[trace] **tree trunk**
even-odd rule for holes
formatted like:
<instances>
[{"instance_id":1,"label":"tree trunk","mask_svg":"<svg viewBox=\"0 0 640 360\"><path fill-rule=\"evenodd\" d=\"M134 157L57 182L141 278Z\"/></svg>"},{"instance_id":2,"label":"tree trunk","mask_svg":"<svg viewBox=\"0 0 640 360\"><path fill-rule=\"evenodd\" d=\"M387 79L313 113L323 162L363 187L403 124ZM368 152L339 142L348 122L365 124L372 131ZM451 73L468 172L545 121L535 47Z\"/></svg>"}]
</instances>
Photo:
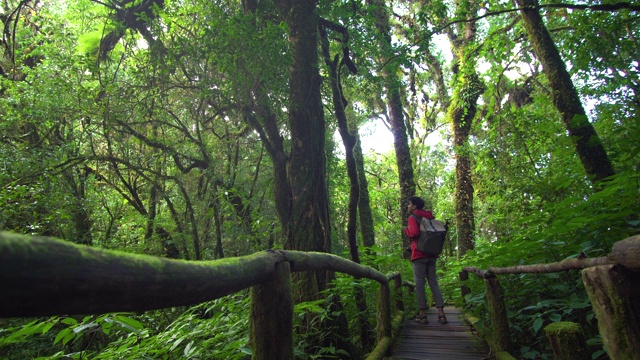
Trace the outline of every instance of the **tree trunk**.
<instances>
[{"instance_id":1,"label":"tree trunk","mask_svg":"<svg viewBox=\"0 0 640 360\"><path fill-rule=\"evenodd\" d=\"M192 240L193 245L194 249L195 260L202 260L200 243L199 236L199 231L197 222L195 218L194 212L195 212L191 202L191 199L187 190L183 184L177 184L180 191L183 197L185 204L185 215L190 223ZM184 237L187 234L183 234Z\"/></svg>"},{"instance_id":2,"label":"tree trunk","mask_svg":"<svg viewBox=\"0 0 640 360\"><path fill-rule=\"evenodd\" d=\"M149 190L149 199L147 219L146 229L144 238L145 242L150 241L154 233L154 226L157 213L157 207L159 200L159 191L156 185L152 183Z\"/></svg>"},{"instance_id":3,"label":"tree trunk","mask_svg":"<svg viewBox=\"0 0 640 360\"><path fill-rule=\"evenodd\" d=\"M589 122L577 91L574 86L566 66L537 9L538 4L537 0L516 0L519 7L523 8L521 12L525 27L529 35L535 52L543 66L543 70L547 77L552 90L553 103L561 114L567 131L575 145L577 153L588 176L595 182L605 179L615 173L606 151L592 124Z\"/></svg>"},{"instance_id":4,"label":"tree trunk","mask_svg":"<svg viewBox=\"0 0 640 360\"><path fill-rule=\"evenodd\" d=\"M471 153L468 140L477 109L477 101L484 90L484 85L476 72L476 52L472 46L477 31L475 20L471 20L477 13L479 3L472 1L464 4L457 4L456 13L466 14L468 21L459 25L459 33L455 34L452 28L448 30L448 35L453 47L453 54L456 61L453 69L455 80L454 94L449 103L448 116L451 122L454 134L454 145L456 164L455 212L456 220L458 251L458 258L474 248L475 226L475 218L473 204L474 198L473 189Z\"/></svg>"},{"instance_id":5,"label":"tree trunk","mask_svg":"<svg viewBox=\"0 0 640 360\"><path fill-rule=\"evenodd\" d=\"M291 151L287 178L291 188L291 224L286 229L285 249L331 253L331 230L329 220L328 193L326 178L325 140L326 130L321 97L321 79L319 71L318 43L320 39L318 31L319 18L317 12L315 0L294 1L287 0L276 2L280 14L288 24L290 41L292 45L293 62L290 66L289 91L289 128L291 135ZM332 278L334 274L323 270L295 275L300 302L317 300ZM330 336L324 339L318 339L318 346L335 346L350 353L354 353L347 335L347 322L344 316L332 319L328 319L319 323L323 327L332 327L337 330ZM342 312L339 296L333 296L327 306L330 311Z\"/></svg>"},{"instance_id":6,"label":"tree trunk","mask_svg":"<svg viewBox=\"0 0 640 360\"><path fill-rule=\"evenodd\" d=\"M473 204L474 198L473 189L471 153L468 140L477 109L477 101L484 90L484 85L475 70L475 52L470 50L476 34L475 21L468 21L461 30L461 36L456 36L451 31L449 35L454 45L454 55L457 59L457 63L454 69L454 76L456 77L454 95L450 102L448 115L452 124L454 135L454 145L456 164L455 212L458 246L458 258L474 248L475 225ZM477 9L464 9L470 19L476 14Z\"/></svg>"},{"instance_id":7,"label":"tree trunk","mask_svg":"<svg viewBox=\"0 0 640 360\"><path fill-rule=\"evenodd\" d=\"M222 228L223 222L222 217L220 211L220 203L218 191L217 186L215 186L215 191L213 195L213 199L211 199L213 211L213 217L215 229L215 243L214 258L221 259L225 257L224 252L222 241Z\"/></svg>"},{"instance_id":8,"label":"tree trunk","mask_svg":"<svg viewBox=\"0 0 640 360\"><path fill-rule=\"evenodd\" d=\"M357 137L353 135L348 126L348 121L345 108L347 101L344 97L340 80L341 63L346 59L340 57L344 52L331 58L328 30L336 30L342 33L342 42L343 46L348 46L348 34L346 29L339 25L323 20L320 27L321 43L323 58L328 70L329 85L332 92L332 101L340 135L345 149L345 158L347 173L349 181L349 198L347 210L347 235L351 258L355 262L360 263L360 259L358 251L357 232L357 221L358 201L360 194L358 176L354 154L354 148L357 141Z\"/></svg>"},{"instance_id":9,"label":"tree trunk","mask_svg":"<svg viewBox=\"0 0 640 360\"><path fill-rule=\"evenodd\" d=\"M362 242L367 251L373 246L375 245L375 237L373 217L368 188L368 183L364 166L364 158L359 137L356 133L357 139L355 144L353 153L356 163L360 193L358 206L359 208L360 223L362 238Z\"/></svg>"},{"instance_id":10,"label":"tree trunk","mask_svg":"<svg viewBox=\"0 0 640 360\"><path fill-rule=\"evenodd\" d=\"M321 41L324 60L329 72L329 80L336 119L345 150L345 158L350 187L347 217L347 234L351 258L355 263L361 263L359 255L357 237L357 219L359 200L361 192L355 156L355 148L358 142L357 131L354 131L356 135L349 129L345 107L347 102L343 95L340 80L341 65L346 59L340 60L340 55L336 55L332 60L329 49L329 38L327 32L330 28L342 32L343 39L342 46L348 46L347 40L348 36L347 30L339 25L323 21L321 28ZM370 347L372 339L370 337L371 327L368 320L368 310L364 290L359 282L354 289L356 305L358 309L358 322L360 329L360 340L362 348L366 350Z\"/></svg>"},{"instance_id":11,"label":"tree trunk","mask_svg":"<svg viewBox=\"0 0 640 360\"><path fill-rule=\"evenodd\" d=\"M398 171L400 191L399 212L402 224L406 224L407 216L403 203L409 197L415 195L416 187L412 162L406 126L403 113L403 104L400 89L402 82L397 75L398 65L389 60L394 56L391 41L391 28L389 22L389 13L386 3L382 0L368 0L367 3L372 9L376 18L376 27L379 33L379 44L382 54L380 61L384 66L382 73L386 90L386 104L389 111L389 119L394 141L394 146ZM410 239L401 233L403 249L410 245Z\"/></svg>"},{"instance_id":12,"label":"tree trunk","mask_svg":"<svg viewBox=\"0 0 640 360\"><path fill-rule=\"evenodd\" d=\"M468 135L463 135L464 130L459 130L454 132L454 143L456 147L456 179L455 202L455 214L457 227L458 259L468 251L474 249L475 224L473 202L474 198L473 193L473 187L471 171L471 162L469 154L462 150L468 143ZM456 114L453 119L454 125L457 129L460 122L471 121L463 119L467 116L460 116L460 114ZM465 109L457 109L460 112ZM473 112L475 114L475 106Z\"/></svg>"},{"instance_id":13,"label":"tree trunk","mask_svg":"<svg viewBox=\"0 0 640 360\"><path fill-rule=\"evenodd\" d=\"M88 213L85 206L86 198L85 187L86 189L87 176L80 170L76 168L72 168L63 172L63 176L67 182L73 196L73 205L70 211L72 215L74 224L74 232L71 237L75 242L86 245L92 245L93 241L92 232L91 233L92 223L91 218Z\"/></svg>"},{"instance_id":14,"label":"tree trunk","mask_svg":"<svg viewBox=\"0 0 640 360\"><path fill-rule=\"evenodd\" d=\"M293 1L276 1L280 14L288 24L290 41L293 53L293 62L290 67L289 94L289 128L292 140L287 179L290 186L291 199L278 199L278 201L291 201L290 223L284 226L286 239L285 249L308 251L330 252L331 248L328 203L328 192L326 184L326 166L324 146L326 132L320 91L321 79L319 74L318 39L318 18L315 0ZM326 272L320 271L314 275L301 275L300 294L302 302L317 299L319 291L324 290L327 282Z\"/></svg>"}]
</instances>

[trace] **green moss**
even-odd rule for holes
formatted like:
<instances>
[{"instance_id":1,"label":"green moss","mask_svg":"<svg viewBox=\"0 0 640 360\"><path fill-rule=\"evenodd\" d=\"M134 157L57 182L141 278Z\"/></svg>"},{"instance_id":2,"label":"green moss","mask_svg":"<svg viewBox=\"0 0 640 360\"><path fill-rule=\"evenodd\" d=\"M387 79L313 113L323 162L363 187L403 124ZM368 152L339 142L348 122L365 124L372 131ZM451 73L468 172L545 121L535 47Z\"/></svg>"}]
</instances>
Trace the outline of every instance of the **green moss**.
<instances>
[{"instance_id":1,"label":"green moss","mask_svg":"<svg viewBox=\"0 0 640 360\"><path fill-rule=\"evenodd\" d=\"M591 358L586 347L586 342L584 334L580 325L572 322L556 322L545 327L545 332L553 350L555 359L577 360L588 359Z\"/></svg>"},{"instance_id":2,"label":"green moss","mask_svg":"<svg viewBox=\"0 0 640 360\"><path fill-rule=\"evenodd\" d=\"M46 255L53 253L60 254L65 254L71 258L80 259L97 263L112 262L116 260L132 266L150 266L158 270L162 270L168 263L177 264L200 264L204 266L211 267L237 266L254 256L260 256L260 253L243 257L228 258L210 261L205 261L197 262L185 260L173 259L167 259L148 255L127 253L122 251L100 249L61 240L55 238L23 235L7 232L0 232L0 247L6 254L19 255L28 257Z\"/></svg>"},{"instance_id":3,"label":"green moss","mask_svg":"<svg viewBox=\"0 0 640 360\"><path fill-rule=\"evenodd\" d=\"M549 325L544 328L547 335L554 336L560 333L564 332L575 333L581 333L582 330L579 324L572 322L557 322Z\"/></svg>"}]
</instances>

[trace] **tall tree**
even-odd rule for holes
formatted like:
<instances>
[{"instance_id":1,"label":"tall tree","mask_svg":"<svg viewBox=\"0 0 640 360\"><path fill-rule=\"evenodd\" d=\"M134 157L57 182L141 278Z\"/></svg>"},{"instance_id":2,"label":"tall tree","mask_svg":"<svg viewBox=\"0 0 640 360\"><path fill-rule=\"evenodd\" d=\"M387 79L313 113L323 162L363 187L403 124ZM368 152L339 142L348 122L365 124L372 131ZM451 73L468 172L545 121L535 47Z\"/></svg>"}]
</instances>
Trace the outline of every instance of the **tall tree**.
<instances>
[{"instance_id":1,"label":"tall tree","mask_svg":"<svg viewBox=\"0 0 640 360\"><path fill-rule=\"evenodd\" d=\"M333 106L338 125L338 129L345 149L345 159L347 171L347 175L349 179L349 200L347 210L347 234L351 257L353 261L360 263L357 241L357 219L358 201L360 194L360 190L356 165L354 154L354 147L357 141L357 136L350 131L346 112L345 108L348 102L343 94L340 79L342 68L346 62L353 61L349 58L348 41L348 30L339 24L330 22L321 18L320 22L321 46L324 61L328 69L328 74L329 86L331 90ZM344 48L332 58L330 51L330 46L328 32L331 30L336 31L341 38L340 42ZM355 67L351 65L350 69L356 72Z\"/></svg>"},{"instance_id":2,"label":"tall tree","mask_svg":"<svg viewBox=\"0 0 640 360\"><path fill-rule=\"evenodd\" d=\"M403 109L403 105L401 92L402 80L398 77L399 66L393 50L389 10L385 1L379 0L367 0L378 32L377 39L381 53L379 61L382 67L382 77L384 81L386 103L389 113L389 120L393 136L400 188L399 216L404 224L407 217L405 209L402 205L407 198L415 194L416 188L414 173ZM401 234L403 241L403 248L409 245L409 239Z\"/></svg>"},{"instance_id":3,"label":"tall tree","mask_svg":"<svg viewBox=\"0 0 640 360\"><path fill-rule=\"evenodd\" d=\"M276 201L290 201L290 216L283 225L286 237L285 248L293 250L331 252L331 230L329 220L329 202L326 180L325 140L326 128L321 97L321 83L318 45L320 40L319 31L319 19L315 0L285 0L276 2L279 14L288 25L289 39L292 47L293 61L289 68L289 84L288 123L291 136L291 149L287 171L290 198L284 199L276 199ZM325 271L318 271L298 275L300 301L316 300L327 286L333 275ZM336 326L337 331L327 339L323 339L325 347L338 342L338 348L345 350L354 355L347 337L346 319L340 310L339 297L335 295L329 305L331 311L339 311L342 315L337 319L330 321L330 326Z\"/></svg>"},{"instance_id":4,"label":"tall tree","mask_svg":"<svg viewBox=\"0 0 640 360\"><path fill-rule=\"evenodd\" d=\"M546 75L552 90L553 103L561 114L567 131L575 146L576 151L588 176L595 182L605 179L615 173L613 166L601 141L593 126L589 121L577 91L556 46L539 13L537 0L515 0L521 10L522 18L535 52L543 66L543 70Z\"/></svg>"},{"instance_id":5,"label":"tall tree","mask_svg":"<svg viewBox=\"0 0 640 360\"><path fill-rule=\"evenodd\" d=\"M361 262L358 249L357 234L357 215L361 196L368 196L368 189L361 187L356 160L358 137L357 130L351 130L348 124L347 113L345 107L349 104L342 92L341 74L344 66L356 75L357 70L350 57L348 44L349 34L346 28L339 24L320 19L321 47L324 61L328 69L329 86L331 90L333 106L338 125L338 129L342 139L345 150L345 159L349 181L349 199L347 209L347 235L351 260L357 263ZM371 344L371 327L367 319L368 311L366 300L362 287L358 284L355 291L356 303L360 313L359 319L361 344L364 349L368 349ZM336 55L331 58L329 38L328 33L331 29L339 34L341 47Z\"/></svg>"},{"instance_id":6,"label":"tall tree","mask_svg":"<svg viewBox=\"0 0 640 360\"><path fill-rule=\"evenodd\" d=\"M472 164L469 137L477 109L477 102L484 89L484 84L476 72L476 54L474 44L476 33L476 23L473 19L477 13L478 5L475 0L457 2L456 14L468 20L460 25L457 32L448 27L447 33L453 46L455 87L448 111L448 115L453 129L456 167L455 211L458 242L458 256L464 255L467 251L474 248L475 222L473 203L474 198L472 172Z\"/></svg>"}]
</instances>

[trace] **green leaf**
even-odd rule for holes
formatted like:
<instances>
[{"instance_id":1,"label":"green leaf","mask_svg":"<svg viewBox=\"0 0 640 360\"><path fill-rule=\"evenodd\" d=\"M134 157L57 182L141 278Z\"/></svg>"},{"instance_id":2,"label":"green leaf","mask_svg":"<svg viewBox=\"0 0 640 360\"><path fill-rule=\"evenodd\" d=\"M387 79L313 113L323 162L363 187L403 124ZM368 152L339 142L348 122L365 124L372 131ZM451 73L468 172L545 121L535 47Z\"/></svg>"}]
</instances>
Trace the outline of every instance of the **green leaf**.
<instances>
[{"instance_id":1,"label":"green leaf","mask_svg":"<svg viewBox=\"0 0 640 360\"><path fill-rule=\"evenodd\" d=\"M604 355L607 352L604 350L600 350L595 352L592 354L592 359L594 360L600 358L600 356Z\"/></svg>"},{"instance_id":2,"label":"green leaf","mask_svg":"<svg viewBox=\"0 0 640 360\"><path fill-rule=\"evenodd\" d=\"M173 351L176 348L183 342L185 338L179 338L173 343L169 350L169 352Z\"/></svg>"},{"instance_id":3,"label":"green leaf","mask_svg":"<svg viewBox=\"0 0 640 360\"><path fill-rule=\"evenodd\" d=\"M64 328L66 329L62 329L56 336L54 340L54 345L63 340L66 336L70 334L73 335L73 333L71 329L69 328ZM66 344L66 341L64 341L63 344Z\"/></svg>"},{"instance_id":4,"label":"green leaf","mask_svg":"<svg viewBox=\"0 0 640 360\"><path fill-rule=\"evenodd\" d=\"M77 334L89 329L99 326L99 324L92 322L93 323L83 324L73 329L73 333L75 333Z\"/></svg>"},{"instance_id":5,"label":"green leaf","mask_svg":"<svg viewBox=\"0 0 640 360\"><path fill-rule=\"evenodd\" d=\"M80 54L87 54L92 53L98 49L104 32L103 30L99 30L87 33L86 33L78 37L78 44L75 50Z\"/></svg>"},{"instance_id":6,"label":"green leaf","mask_svg":"<svg viewBox=\"0 0 640 360\"><path fill-rule=\"evenodd\" d=\"M194 341L192 341L188 343L184 350L184 356L188 358L191 357L196 350L197 349L193 347Z\"/></svg>"},{"instance_id":7,"label":"green leaf","mask_svg":"<svg viewBox=\"0 0 640 360\"><path fill-rule=\"evenodd\" d=\"M140 330L144 329L144 328L143 324L136 320L132 318L126 316L120 315L116 315L118 316L114 317L122 323L126 324L132 328L135 329Z\"/></svg>"},{"instance_id":8,"label":"green leaf","mask_svg":"<svg viewBox=\"0 0 640 360\"><path fill-rule=\"evenodd\" d=\"M140 337L142 335L140 331L145 327L142 324L136 320L121 315L117 315L111 319L106 319L105 322L112 322L119 325L124 329L136 334Z\"/></svg>"},{"instance_id":9,"label":"green leaf","mask_svg":"<svg viewBox=\"0 0 640 360\"><path fill-rule=\"evenodd\" d=\"M73 326L77 325L78 323L75 319L67 317L68 318L63 318L60 322L66 325Z\"/></svg>"},{"instance_id":10,"label":"green leaf","mask_svg":"<svg viewBox=\"0 0 640 360\"><path fill-rule=\"evenodd\" d=\"M24 337L26 337L38 331L38 325L33 325L38 321L35 320L25 325L21 328L10 335L4 338L0 338L0 346L8 344L19 341Z\"/></svg>"},{"instance_id":11,"label":"green leaf","mask_svg":"<svg viewBox=\"0 0 640 360\"><path fill-rule=\"evenodd\" d=\"M50 321L44 324L44 325L42 328L42 334L44 334L48 332L52 327L56 325L57 321L58 320L53 321L52 322L50 318ZM51 318L54 319L56 318Z\"/></svg>"},{"instance_id":12,"label":"green leaf","mask_svg":"<svg viewBox=\"0 0 640 360\"><path fill-rule=\"evenodd\" d=\"M542 318L538 317L534 322L532 327L535 334L536 332L536 335L544 323L544 321Z\"/></svg>"}]
</instances>

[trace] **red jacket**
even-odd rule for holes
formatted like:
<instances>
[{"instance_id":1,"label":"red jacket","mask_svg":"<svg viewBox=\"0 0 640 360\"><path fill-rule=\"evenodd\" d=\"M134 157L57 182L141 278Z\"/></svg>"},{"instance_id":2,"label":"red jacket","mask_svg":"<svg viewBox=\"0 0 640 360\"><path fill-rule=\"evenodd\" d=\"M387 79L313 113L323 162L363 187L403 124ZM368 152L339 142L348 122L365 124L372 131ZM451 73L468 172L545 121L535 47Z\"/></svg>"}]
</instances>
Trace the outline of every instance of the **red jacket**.
<instances>
[{"instance_id":1,"label":"red jacket","mask_svg":"<svg viewBox=\"0 0 640 360\"><path fill-rule=\"evenodd\" d=\"M420 229L419 224L414 216L410 215L408 219L408 226L404 230L405 234L411 239L411 256L410 260L413 261L417 259L428 257L435 257L435 256L421 252L417 248L417 241L420 233ZM413 214L429 219L435 219L435 218L430 210L416 209Z\"/></svg>"}]
</instances>

